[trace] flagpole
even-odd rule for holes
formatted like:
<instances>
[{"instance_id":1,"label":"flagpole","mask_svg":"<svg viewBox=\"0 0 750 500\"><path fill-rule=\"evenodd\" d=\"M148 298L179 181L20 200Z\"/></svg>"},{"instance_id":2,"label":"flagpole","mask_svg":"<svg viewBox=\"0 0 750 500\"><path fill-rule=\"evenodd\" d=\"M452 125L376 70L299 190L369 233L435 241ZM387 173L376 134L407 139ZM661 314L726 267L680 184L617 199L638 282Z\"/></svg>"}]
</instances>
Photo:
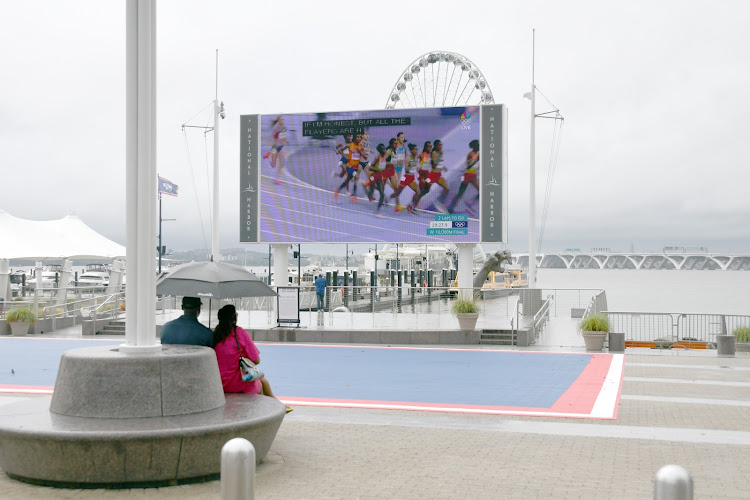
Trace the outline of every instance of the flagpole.
<instances>
[{"instance_id":1,"label":"flagpole","mask_svg":"<svg viewBox=\"0 0 750 500\"><path fill-rule=\"evenodd\" d=\"M532 30L532 77L530 97L531 103L530 132L530 188L529 203L530 207L529 212L529 261L528 276L529 288L536 288L536 281L537 265L536 260L535 205L535 120L536 116L535 105L535 82L534 67L535 63L534 59L535 55L535 30Z\"/></svg>"}]
</instances>

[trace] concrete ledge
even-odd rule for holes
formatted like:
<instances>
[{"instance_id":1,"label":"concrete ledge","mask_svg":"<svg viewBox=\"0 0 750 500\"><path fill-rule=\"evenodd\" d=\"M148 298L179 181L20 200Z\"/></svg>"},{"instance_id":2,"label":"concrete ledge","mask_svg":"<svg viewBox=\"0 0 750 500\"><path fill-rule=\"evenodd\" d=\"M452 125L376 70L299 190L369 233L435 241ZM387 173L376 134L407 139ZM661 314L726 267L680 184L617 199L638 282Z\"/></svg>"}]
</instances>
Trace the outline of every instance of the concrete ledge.
<instances>
[{"instance_id":1,"label":"concrete ledge","mask_svg":"<svg viewBox=\"0 0 750 500\"><path fill-rule=\"evenodd\" d=\"M0 407L0 467L12 477L26 482L61 487L92 488L122 488L165 485L216 479L220 472L220 451L225 442L234 437L243 437L253 443L258 463L267 454L285 414L285 406L276 399L258 395L226 394L226 405L213 410L177 416L145 418L94 418L60 415L49 411L51 396L36 398Z\"/></svg>"},{"instance_id":2,"label":"concrete ledge","mask_svg":"<svg viewBox=\"0 0 750 500\"><path fill-rule=\"evenodd\" d=\"M37 334L53 332L58 329L71 327L75 325L77 318L74 316L68 316L60 318L48 318L38 319L30 326L29 334Z\"/></svg>"},{"instance_id":3,"label":"concrete ledge","mask_svg":"<svg viewBox=\"0 0 750 500\"><path fill-rule=\"evenodd\" d=\"M151 355L129 355L120 353L117 346L88 347L65 351L61 359L50 410L56 413L71 416L105 418L155 417L206 411L220 407L224 404L224 393L214 350L206 347L182 345L162 345L160 353Z\"/></svg>"},{"instance_id":4,"label":"concrete ledge","mask_svg":"<svg viewBox=\"0 0 750 500\"><path fill-rule=\"evenodd\" d=\"M163 345L159 350L133 354L121 353L118 346L97 346L66 351L62 357L53 395L0 406L0 467L13 477L24 481L53 486L92 487L115 487L154 486L214 478L220 473L220 451L225 442L235 437L244 437L255 445L257 461L265 456L285 415L285 406L276 399L256 395L236 394L224 395L215 352L207 347L180 345Z\"/></svg>"},{"instance_id":5,"label":"concrete ledge","mask_svg":"<svg viewBox=\"0 0 750 500\"><path fill-rule=\"evenodd\" d=\"M533 337L532 331L529 329L518 329L516 337L516 345L519 347L528 347L534 344L535 340Z\"/></svg>"}]
</instances>

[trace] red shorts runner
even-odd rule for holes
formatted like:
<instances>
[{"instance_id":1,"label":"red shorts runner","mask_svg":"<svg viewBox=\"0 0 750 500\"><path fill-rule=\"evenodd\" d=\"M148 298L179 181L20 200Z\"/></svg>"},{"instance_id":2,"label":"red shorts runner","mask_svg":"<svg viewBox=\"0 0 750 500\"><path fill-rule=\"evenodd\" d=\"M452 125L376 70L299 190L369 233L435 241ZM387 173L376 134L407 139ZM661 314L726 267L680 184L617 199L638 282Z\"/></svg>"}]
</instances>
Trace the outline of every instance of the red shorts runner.
<instances>
[{"instance_id":1,"label":"red shorts runner","mask_svg":"<svg viewBox=\"0 0 750 500\"><path fill-rule=\"evenodd\" d=\"M414 182L415 178L413 174L406 174L400 183L400 186L405 187L409 185L413 182Z\"/></svg>"},{"instance_id":2,"label":"red shorts runner","mask_svg":"<svg viewBox=\"0 0 750 500\"><path fill-rule=\"evenodd\" d=\"M467 184L472 182L477 179L477 173L475 172L465 172L462 177L462 182L463 184Z\"/></svg>"},{"instance_id":3,"label":"red shorts runner","mask_svg":"<svg viewBox=\"0 0 750 500\"><path fill-rule=\"evenodd\" d=\"M428 180L428 182L433 183L437 183L440 179L442 177L442 173L440 172L430 171L427 176Z\"/></svg>"},{"instance_id":4,"label":"red shorts runner","mask_svg":"<svg viewBox=\"0 0 750 500\"><path fill-rule=\"evenodd\" d=\"M395 175L395 169L394 165L390 164L387 164L382 174L383 178L387 178L391 177Z\"/></svg>"}]
</instances>

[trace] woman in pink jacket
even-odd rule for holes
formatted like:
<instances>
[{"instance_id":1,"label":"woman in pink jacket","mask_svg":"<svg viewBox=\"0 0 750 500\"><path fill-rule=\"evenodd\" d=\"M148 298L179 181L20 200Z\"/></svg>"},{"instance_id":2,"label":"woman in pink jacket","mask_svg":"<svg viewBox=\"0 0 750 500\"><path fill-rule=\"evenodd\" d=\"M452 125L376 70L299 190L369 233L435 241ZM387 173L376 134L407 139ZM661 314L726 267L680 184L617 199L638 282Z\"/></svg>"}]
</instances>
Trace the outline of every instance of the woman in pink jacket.
<instances>
[{"instance_id":1,"label":"woman in pink jacket","mask_svg":"<svg viewBox=\"0 0 750 500\"><path fill-rule=\"evenodd\" d=\"M239 366L240 349L243 356L258 364L260 360L260 353L248 333L236 324L237 320L236 308L232 305L226 305L218 311L218 323L214 331L214 345L224 392L229 393L243 393L260 394L275 398L270 385L264 375L261 379L251 382L243 382ZM287 412L293 411L291 407L286 406Z\"/></svg>"}]
</instances>

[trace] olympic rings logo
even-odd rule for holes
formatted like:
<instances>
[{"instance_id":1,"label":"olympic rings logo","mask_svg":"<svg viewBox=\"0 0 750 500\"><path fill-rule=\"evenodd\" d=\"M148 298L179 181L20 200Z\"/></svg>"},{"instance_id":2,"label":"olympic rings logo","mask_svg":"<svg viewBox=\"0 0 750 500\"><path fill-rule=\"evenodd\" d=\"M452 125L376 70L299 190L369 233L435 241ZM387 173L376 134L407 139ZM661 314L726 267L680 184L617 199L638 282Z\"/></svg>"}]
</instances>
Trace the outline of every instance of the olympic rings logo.
<instances>
[{"instance_id":1,"label":"olympic rings logo","mask_svg":"<svg viewBox=\"0 0 750 500\"><path fill-rule=\"evenodd\" d=\"M455 226L453 227L460 228L466 227L466 221L454 221Z\"/></svg>"}]
</instances>

